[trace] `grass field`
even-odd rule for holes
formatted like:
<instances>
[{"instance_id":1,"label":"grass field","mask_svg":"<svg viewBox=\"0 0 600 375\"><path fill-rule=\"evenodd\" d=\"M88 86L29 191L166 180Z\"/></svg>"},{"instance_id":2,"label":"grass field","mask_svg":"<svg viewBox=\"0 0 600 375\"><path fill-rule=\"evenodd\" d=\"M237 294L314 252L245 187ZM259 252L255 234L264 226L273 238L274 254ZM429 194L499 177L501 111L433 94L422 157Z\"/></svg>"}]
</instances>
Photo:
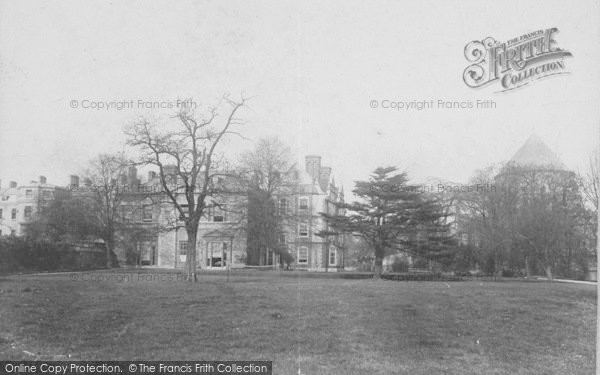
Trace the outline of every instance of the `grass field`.
<instances>
[{"instance_id":1,"label":"grass field","mask_svg":"<svg viewBox=\"0 0 600 375\"><path fill-rule=\"evenodd\" d=\"M233 276L229 284L223 275L201 275L197 285L179 281L174 273L127 274L121 271L108 273L15 276L0 278L0 359L143 360L274 360L274 374L312 374L594 374L596 294L594 286L554 283L506 281L498 282L409 282L280 277L267 272ZM100 277L111 280L92 280Z\"/></svg>"}]
</instances>

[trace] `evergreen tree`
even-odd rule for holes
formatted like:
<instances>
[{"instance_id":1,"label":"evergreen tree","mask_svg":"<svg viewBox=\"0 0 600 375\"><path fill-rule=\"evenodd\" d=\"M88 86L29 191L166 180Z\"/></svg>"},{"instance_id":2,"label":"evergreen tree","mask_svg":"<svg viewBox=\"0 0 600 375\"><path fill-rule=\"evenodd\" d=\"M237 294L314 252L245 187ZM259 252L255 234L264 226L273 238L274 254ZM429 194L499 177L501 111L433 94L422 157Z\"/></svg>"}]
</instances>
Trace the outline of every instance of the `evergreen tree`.
<instances>
[{"instance_id":1,"label":"evergreen tree","mask_svg":"<svg viewBox=\"0 0 600 375\"><path fill-rule=\"evenodd\" d=\"M353 193L359 199L351 203L339 203L338 206L346 210L346 216L322 215L329 225L330 233L350 233L363 239L374 254L374 265L373 270L376 278L380 278L382 273L383 259L390 251L404 251L412 254L430 257L446 251L449 238L448 231L442 206L435 197L425 194L416 186L410 185L406 172L399 173L396 167L380 167L375 170L367 181L356 181Z\"/></svg>"}]
</instances>

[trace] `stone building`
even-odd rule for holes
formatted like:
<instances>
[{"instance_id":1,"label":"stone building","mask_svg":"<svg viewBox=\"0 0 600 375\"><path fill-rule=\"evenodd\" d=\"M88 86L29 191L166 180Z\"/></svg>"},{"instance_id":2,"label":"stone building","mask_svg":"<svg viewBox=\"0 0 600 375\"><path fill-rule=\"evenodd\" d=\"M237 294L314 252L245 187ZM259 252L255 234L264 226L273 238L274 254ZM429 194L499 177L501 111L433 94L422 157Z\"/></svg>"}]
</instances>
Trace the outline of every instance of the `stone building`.
<instances>
[{"instance_id":1,"label":"stone building","mask_svg":"<svg viewBox=\"0 0 600 375\"><path fill-rule=\"evenodd\" d=\"M115 252L121 264L133 264L171 268L182 268L186 262L188 237L176 207L166 195L156 172L150 171L144 179L139 178L137 168L133 166L128 168L127 174L122 175L117 183L122 191L119 210L119 228ZM204 269L223 269L227 267L243 267L245 263L245 235L242 222L243 216L239 210L241 196L222 194L220 196L207 198L208 207L200 222L197 237L197 267ZM170 166L165 166L169 183L176 187L178 182ZM185 197L182 191L177 197L180 204L185 209ZM70 189L74 191L86 191L85 187L80 189ZM219 180L214 183L223 184L227 182ZM73 182L78 183L76 176Z\"/></svg>"},{"instance_id":2,"label":"stone building","mask_svg":"<svg viewBox=\"0 0 600 375\"><path fill-rule=\"evenodd\" d=\"M116 236L115 252L120 264L133 264L171 268L184 268L187 255L188 237L179 213L164 191L158 174L150 170L142 179L136 167L132 166L114 182L121 192L118 210L118 230ZM332 214L345 214L335 204L344 201L344 191L335 185L331 167L321 166L321 156L306 156L304 170L297 172L298 187L292 195L277 197L278 209L287 212L293 218L279 235L280 244L287 247L288 251L294 258L294 269L318 271L338 271L344 268L344 244L342 236L318 236L320 232L327 231L327 224L321 216L322 212ZM245 267L247 250L246 220L247 196L239 193L225 193L230 182L225 177L218 177L213 183L224 187L219 195L207 198L205 212L200 222L197 235L197 267L201 269L224 269L228 267ZM91 182L72 175L66 188L47 184L45 177L40 177L40 181L19 187L12 181L8 188L0 189L0 234L22 235L27 224L47 202L57 196L93 198L94 191ZM176 187L178 182L172 166L165 166L167 182ZM272 251L267 254L266 264L279 265L278 256ZM186 204L184 193L180 192L177 197L184 209ZM102 243L98 238L91 241Z\"/></svg>"},{"instance_id":3,"label":"stone building","mask_svg":"<svg viewBox=\"0 0 600 375\"><path fill-rule=\"evenodd\" d=\"M291 196L278 197L280 213L285 212L293 218L284 226L285 232L280 234L280 243L285 244L295 260L294 269L317 271L338 271L344 269L344 236L318 236L320 232L327 231L328 227L320 213L343 215L344 211L336 206L336 203L344 202L344 194L343 189L336 186L331 167L321 166L321 157L314 155L305 156L305 167L303 171L298 171L298 179L299 185L296 192Z\"/></svg>"},{"instance_id":4,"label":"stone building","mask_svg":"<svg viewBox=\"0 0 600 375\"><path fill-rule=\"evenodd\" d=\"M0 185L0 235L9 235L20 236L25 234L27 225L35 218L38 213L54 199L69 195L68 189L47 183L46 176L40 176L38 181L31 181L29 184L19 185L14 181L10 181L8 187L4 188Z\"/></svg>"}]
</instances>

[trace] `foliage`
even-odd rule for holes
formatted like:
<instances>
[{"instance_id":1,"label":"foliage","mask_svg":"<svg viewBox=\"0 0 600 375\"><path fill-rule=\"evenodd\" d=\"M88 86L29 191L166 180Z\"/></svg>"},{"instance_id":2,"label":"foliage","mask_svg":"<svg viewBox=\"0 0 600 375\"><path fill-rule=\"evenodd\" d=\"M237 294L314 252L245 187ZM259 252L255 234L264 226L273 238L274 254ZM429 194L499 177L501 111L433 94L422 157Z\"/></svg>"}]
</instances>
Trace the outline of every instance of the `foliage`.
<instances>
[{"instance_id":1,"label":"foliage","mask_svg":"<svg viewBox=\"0 0 600 375\"><path fill-rule=\"evenodd\" d=\"M445 250L448 237L448 226L445 222L443 208L438 200L421 192L414 186L410 185L406 173L399 173L396 167L380 167L375 170L368 181L355 181L354 195L360 199L351 203L338 203L339 207L348 211L346 216L322 215L335 233L351 233L360 237L372 250L374 254L374 270L376 277L381 277L383 257L393 251L406 251L413 254L429 256Z\"/></svg>"},{"instance_id":2,"label":"foliage","mask_svg":"<svg viewBox=\"0 0 600 375\"><path fill-rule=\"evenodd\" d=\"M473 256L464 255L464 261L480 264L484 271L498 273L509 270L515 273L545 272L548 278L553 278L553 271L568 277L579 277L586 271L578 265L586 263L584 259L589 256L586 237L589 213L584 204L577 180L572 172L542 168L507 165L500 168L490 167L477 173L470 184L484 184L493 185L493 189L481 190L462 194L459 198L459 220L462 230L470 232L475 240L469 245L477 247L475 253L468 249L460 249L470 251Z\"/></svg>"},{"instance_id":3,"label":"foliage","mask_svg":"<svg viewBox=\"0 0 600 375\"><path fill-rule=\"evenodd\" d=\"M105 255L104 251L76 251L71 244L63 242L57 242L37 240L26 237L18 237L6 236L0 238L0 274L37 271L60 271L90 269L104 268L106 264Z\"/></svg>"},{"instance_id":4,"label":"foliage","mask_svg":"<svg viewBox=\"0 0 600 375\"><path fill-rule=\"evenodd\" d=\"M408 272L408 267L409 269L410 265L407 260L399 257L395 257L391 265L391 268L392 272L399 272L397 273L404 272Z\"/></svg>"},{"instance_id":5,"label":"foliage","mask_svg":"<svg viewBox=\"0 0 600 375\"><path fill-rule=\"evenodd\" d=\"M244 153L240 159L240 182L248 197L248 216L247 225L248 251L247 264L252 265L267 265L267 254L270 250L279 255L281 264L293 262L293 257L289 252L286 245L280 243L280 236L289 232L296 222L293 213L286 207L280 208L279 199L285 199L288 204L294 201L298 186L296 166L290 148L277 138L264 138L259 140L253 151Z\"/></svg>"}]
</instances>

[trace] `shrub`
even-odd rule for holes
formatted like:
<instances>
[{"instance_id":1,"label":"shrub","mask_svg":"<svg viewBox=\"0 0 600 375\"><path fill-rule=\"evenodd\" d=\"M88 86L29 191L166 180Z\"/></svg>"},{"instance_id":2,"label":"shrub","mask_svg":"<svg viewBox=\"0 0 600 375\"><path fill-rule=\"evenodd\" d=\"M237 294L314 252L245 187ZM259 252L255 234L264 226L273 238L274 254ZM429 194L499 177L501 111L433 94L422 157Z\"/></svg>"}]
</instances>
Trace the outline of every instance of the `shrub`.
<instances>
[{"instance_id":1,"label":"shrub","mask_svg":"<svg viewBox=\"0 0 600 375\"><path fill-rule=\"evenodd\" d=\"M73 249L71 245L64 243L58 243L47 241L35 241L22 237L5 237L0 239L0 273L4 274L13 273L37 271L53 271L76 270L99 268L103 268L106 263L104 251L77 251Z\"/></svg>"},{"instance_id":2,"label":"shrub","mask_svg":"<svg viewBox=\"0 0 600 375\"><path fill-rule=\"evenodd\" d=\"M402 259L398 257L396 257L391 265L391 271L397 273L408 272L409 264L405 259Z\"/></svg>"}]
</instances>

